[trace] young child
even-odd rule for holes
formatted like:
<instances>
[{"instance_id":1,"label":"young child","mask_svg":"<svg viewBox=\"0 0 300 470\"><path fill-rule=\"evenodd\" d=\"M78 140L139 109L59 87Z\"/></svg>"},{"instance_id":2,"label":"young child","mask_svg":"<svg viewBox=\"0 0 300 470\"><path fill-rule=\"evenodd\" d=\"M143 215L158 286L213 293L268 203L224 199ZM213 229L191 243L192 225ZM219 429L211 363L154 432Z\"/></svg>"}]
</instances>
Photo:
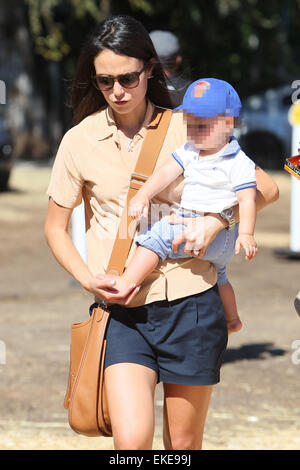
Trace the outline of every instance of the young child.
<instances>
[{"instance_id":1,"label":"young child","mask_svg":"<svg viewBox=\"0 0 300 470\"><path fill-rule=\"evenodd\" d=\"M229 333L239 331L242 326L237 310L234 291L226 276L226 265L234 253L238 254L242 246L247 260L253 259L257 252L257 246L253 235L256 217L256 184L255 165L240 148L238 142L232 135L234 127L234 119L240 115L241 103L237 93L229 83L218 79L209 78L196 81L190 85L186 92L181 106L173 110L183 112L186 121L188 141L180 148L176 150L165 164L154 172L132 200L129 209L129 214L136 219L147 216L150 200L183 173L184 177L184 187L180 207L176 214L182 217L200 217L207 213L222 213L239 202L240 223L221 231L208 247L205 254L201 259L210 261L216 266L218 274L218 288L223 304ZM157 265L160 259L189 257L184 251L185 244L180 245L177 253L172 252L172 242L186 227L182 224L171 224L167 217L153 224L145 233L137 237L136 242L138 246L127 268L120 277L114 276L116 289L134 283L138 286ZM194 254L198 254L200 250L194 249Z\"/></svg>"}]
</instances>

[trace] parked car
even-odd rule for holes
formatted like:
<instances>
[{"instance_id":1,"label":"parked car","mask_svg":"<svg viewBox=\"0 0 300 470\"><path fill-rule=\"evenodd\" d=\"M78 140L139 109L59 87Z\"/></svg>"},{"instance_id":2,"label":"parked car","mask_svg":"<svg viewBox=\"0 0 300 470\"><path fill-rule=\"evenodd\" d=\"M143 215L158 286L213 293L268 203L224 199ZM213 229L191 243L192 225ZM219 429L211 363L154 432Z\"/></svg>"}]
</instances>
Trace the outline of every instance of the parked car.
<instances>
[{"instance_id":1,"label":"parked car","mask_svg":"<svg viewBox=\"0 0 300 470\"><path fill-rule=\"evenodd\" d=\"M5 119L0 115L0 191L5 191L7 188L10 174L13 164L13 140Z\"/></svg>"},{"instance_id":2,"label":"parked car","mask_svg":"<svg viewBox=\"0 0 300 470\"><path fill-rule=\"evenodd\" d=\"M282 169L286 158L291 156L291 137L292 129L288 119L288 113L292 103L292 95L294 91L291 84L273 89L269 89L262 93L251 96L244 100L242 116L245 124L240 132L239 139L242 148L249 156L253 160L264 169Z\"/></svg>"}]
</instances>

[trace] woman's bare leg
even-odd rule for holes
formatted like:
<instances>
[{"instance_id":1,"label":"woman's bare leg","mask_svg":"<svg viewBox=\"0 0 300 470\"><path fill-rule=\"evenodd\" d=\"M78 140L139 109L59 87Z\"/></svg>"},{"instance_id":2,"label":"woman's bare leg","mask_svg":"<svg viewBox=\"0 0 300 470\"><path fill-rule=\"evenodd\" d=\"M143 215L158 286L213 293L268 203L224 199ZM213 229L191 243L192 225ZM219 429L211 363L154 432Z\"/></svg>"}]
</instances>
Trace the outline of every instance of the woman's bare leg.
<instances>
[{"instance_id":1,"label":"woman's bare leg","mask_svg":"<svg viewBox=\"0 0 300 470\"><path fill-rule=\"evenodd\" d=\"M169 384L164 383L164 428L163 432L164 444L166 450L201 450L204 427L210 400L213 388L213 385L205 386L181 385Z\"/></svg>"},{"instance_id":2,"label":"woman's bare leg","mask_svg":"<svg viewBox=\"0 0 300 470\"><path fill-rule=\"evenodd\" d=\"M105 370L105 383L108 406L112 427L115 450L151 450L153 441L155 416L154 407L154 399L155 389L157 382L157 373L152 369L139 364L129 363L120 363L109 366Z\"/></svg>"}]
</instances>

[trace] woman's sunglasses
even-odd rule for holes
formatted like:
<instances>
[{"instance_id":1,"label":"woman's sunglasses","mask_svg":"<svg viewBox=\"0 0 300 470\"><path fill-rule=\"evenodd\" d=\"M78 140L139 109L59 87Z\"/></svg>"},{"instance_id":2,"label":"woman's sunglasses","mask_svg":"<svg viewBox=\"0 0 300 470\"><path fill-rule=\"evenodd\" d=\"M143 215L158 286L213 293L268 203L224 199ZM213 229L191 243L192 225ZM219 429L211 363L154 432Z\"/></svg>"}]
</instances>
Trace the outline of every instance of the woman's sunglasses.
<instances>
[{"instance_id":1,"label":"woman's sunglasses","mask_svg":"<svg viewBox=\"0 0 300 470\"><path fill-rule=\"evenodd\" d=\"M103 91L107 91L113 88L115 81L118 81L122 88L134 88L138 86L140 81L140 76L143 71L149 66L146 63L143 68L140 72L133 72L122 74L116 76L99 74L99 75L92 76L92 80L93 84L98 90Z\"/></svg>"}]
</instances>

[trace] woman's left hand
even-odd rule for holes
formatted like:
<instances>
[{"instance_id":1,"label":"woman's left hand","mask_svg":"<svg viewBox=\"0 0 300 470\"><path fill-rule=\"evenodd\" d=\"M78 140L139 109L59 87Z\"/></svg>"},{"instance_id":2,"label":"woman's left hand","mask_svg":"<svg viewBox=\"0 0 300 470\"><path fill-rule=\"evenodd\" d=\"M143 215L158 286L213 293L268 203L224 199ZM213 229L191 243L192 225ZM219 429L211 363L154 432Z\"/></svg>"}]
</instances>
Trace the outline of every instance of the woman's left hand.
<instances>
[{"instance_id":1,"label":"woman's left hand","mask_svg":"<svg viewBox=\"0 0 300 470\"><path fill-rule=\"evenodd\" d=\"M175 253L177 253L179 245L185 242L186 243L184 251L188 255L201 258L205 253L208 246L214 239L220 230L224 229L226 222L223 221L218 214L211 214L201 217L178 217L175 215L170 216L169 222L172 224L182 224L186 225L186 229L181 234L181 235L174 239L172 243L172 248Z\"/></svg>"}]
</instances>

